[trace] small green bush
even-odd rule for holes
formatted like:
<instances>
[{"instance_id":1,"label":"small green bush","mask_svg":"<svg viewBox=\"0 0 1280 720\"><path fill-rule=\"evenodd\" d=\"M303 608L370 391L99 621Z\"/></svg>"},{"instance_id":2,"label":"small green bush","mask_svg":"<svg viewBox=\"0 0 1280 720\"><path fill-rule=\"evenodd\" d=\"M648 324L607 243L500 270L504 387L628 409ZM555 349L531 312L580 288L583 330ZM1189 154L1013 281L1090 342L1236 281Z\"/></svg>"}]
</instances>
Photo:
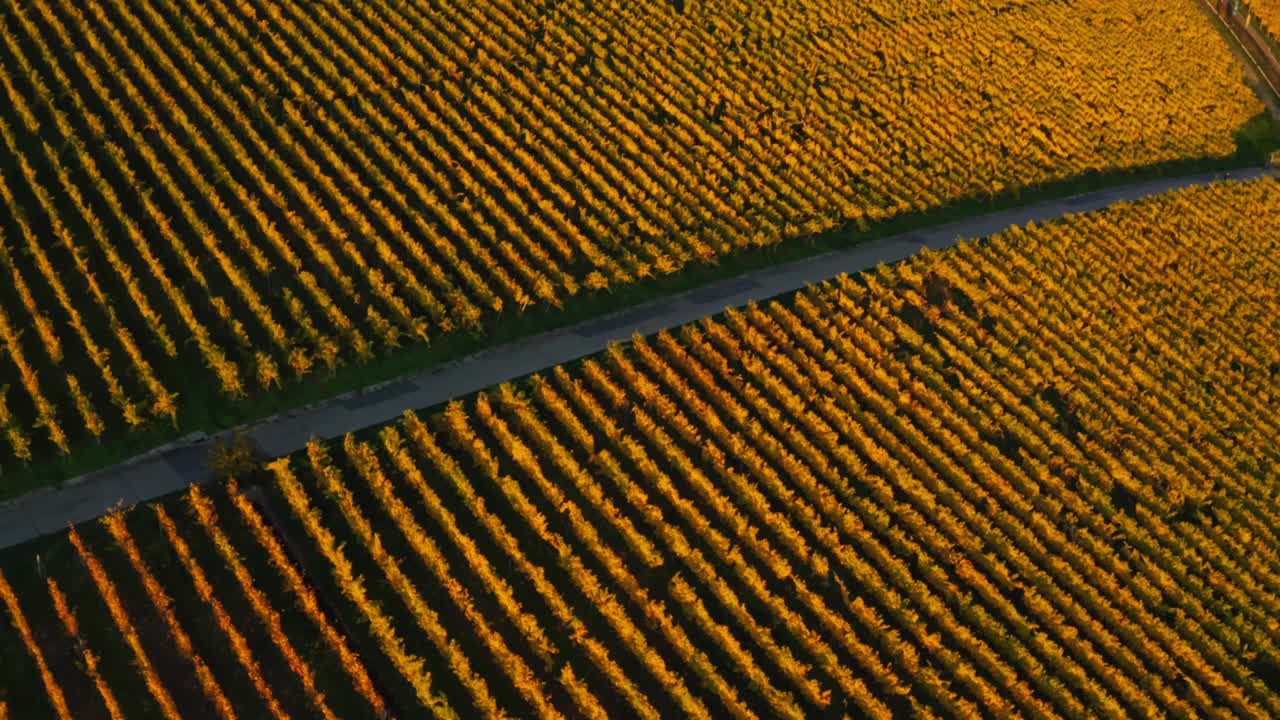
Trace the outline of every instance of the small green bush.
<instances>
[{"instance_id":1,"label":"small green bush","mask_svg":"<svg viewBox=\"0 0 1280 720\"><path fill-rule=\"evenodd\" d=\"M236 432L229 437L221 438L214 442L209 452L208 464L215 478L221 480L233 477L242 477L256 471L264 458L260 450L250 436L244 433Z\"/></svg>"}]
</instances>

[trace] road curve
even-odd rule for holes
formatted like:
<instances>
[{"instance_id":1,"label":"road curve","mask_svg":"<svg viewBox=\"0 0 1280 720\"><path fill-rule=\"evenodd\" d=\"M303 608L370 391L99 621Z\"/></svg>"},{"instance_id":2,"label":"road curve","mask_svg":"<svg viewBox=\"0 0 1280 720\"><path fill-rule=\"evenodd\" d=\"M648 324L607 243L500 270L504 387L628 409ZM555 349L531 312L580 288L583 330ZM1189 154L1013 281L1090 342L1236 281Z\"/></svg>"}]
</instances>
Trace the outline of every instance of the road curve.
<instances>
[{"instance_id":1,"label":"road curve","mask_svg":"<svg viewBox=\"0 0 1280 720\"><path fill-rule=\"evenodd\" d=\"M661 298L570 327L535 335L386 383L272 417L243 428L272 457L300 450L312 437L327 439L397 418L405 409L427 407L603 350L612 342L677 326L756 300L762 300L835 277L904 259L923 248L941 249L964 239L986 237L1015 225L1040 222L1219 179L1253 179L1269 172L1262 167L1142 181L1070 197L995 212L947 224L863 242L852 247L765 268L676 295ZM131 505L155 498L210 478L205 461L209 439L171 446L76 479L60 487L36 491L0 504L0 550L99 516L118 504Z\"/></svg>"}]
</instances>

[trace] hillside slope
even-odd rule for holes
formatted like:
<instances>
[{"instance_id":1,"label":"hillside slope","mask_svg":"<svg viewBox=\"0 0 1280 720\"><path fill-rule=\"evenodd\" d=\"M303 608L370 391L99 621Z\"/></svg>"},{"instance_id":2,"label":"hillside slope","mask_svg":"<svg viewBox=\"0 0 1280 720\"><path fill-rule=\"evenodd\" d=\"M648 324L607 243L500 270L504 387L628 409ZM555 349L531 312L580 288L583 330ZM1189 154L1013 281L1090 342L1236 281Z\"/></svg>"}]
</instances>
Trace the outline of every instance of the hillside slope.
<instances>
[{"instance_id":1,"label":"hillside slope","mask_svg":"<svg viewBox=\"0 0 1280 720\"><path fill-rule=\"evenodd\" d=\"M1224 43L1190 2L1147 0L769 3L465 2L295 2L6 0L0 9L0 421L13 439L0 460L12 469L87 448L100 455L120 437L164 437L224 422L244 404L395 351L452 335L461 328L492 330L525 308L563 305L752 247L769 246L849 222L860 224L1089 173L1232 154L1235 131L1260 110Z\"/></svg>"},{"instance_id":2,"label":"hillside slope","mask_svg":"<svg viewBox=\"0 0 1280 720\"><path fill-rule=\"evenodd\" d=\"M27 718L49 717L60 697L75 718L100 713L109 694L132 717L152 716L166 704L256 716L417 716L840 717L1118 716L1150 713L1270 718L1280 714L1278 475L1280 180L1269 178L1190 189L958 246L631 343L589 359L275 461L260 475L112 516L42 545L5 554L2 613L19 631L0 635L0 698ZM97 667L86 656L135 658Z\"/></svg>"}]
</instances>

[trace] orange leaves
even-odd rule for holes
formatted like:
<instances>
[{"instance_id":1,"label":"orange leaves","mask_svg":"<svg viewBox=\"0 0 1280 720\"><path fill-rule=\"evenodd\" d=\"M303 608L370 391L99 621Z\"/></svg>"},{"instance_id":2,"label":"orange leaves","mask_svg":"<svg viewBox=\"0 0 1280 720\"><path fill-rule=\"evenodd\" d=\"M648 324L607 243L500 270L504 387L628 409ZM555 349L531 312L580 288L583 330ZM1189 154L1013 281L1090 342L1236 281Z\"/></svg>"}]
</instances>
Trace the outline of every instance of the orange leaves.
<instances>
[{"instance_id":1,"label":"orange leaves","mask_svg":"<svg viewBox=\"0 0 1280 720\"><path fill-rule=\"evenodd\" d=\"M64 454L70 451L68 439L57 421L55 408L45 397L41 390L36 371L24 360L16 331L10 323L2 308L0 308L0 340L4 340L10 358L17 367L24 388L27 392L36 408L37 416L33 426L44 428L53 444ZM15 421L11 419L8 424L10 441L18 457L24 459L30 456L30 447L21 436Z\"/></svg>"},{"instance_id":2,"label":"orange leaves","mask_svg":"<svg viewBox=\"0 0 1280 720\"><path fill-rule=\"evenodd\" d=\"M73 641L81 655L85 671L94 682L112 720L121 720L125 717L113 692L99 672L99 660L85 644L80 635L79 623L65 596L53 578L48 578L47 583L50 596L53 601L56 613L68 637ZM1 720L4 713L0 713Z\"/></svg>"},{"instance_id":3,"label":"orange leaves","mask_svg":"<svg viewBox=\"0 0 1280 720\"><path fill-rule=\"evenodd\" d=\"M134 662L143 678L146 687L159 706L162 714L168 720L178 720L182 717L169 693L156 673L142 642L120 599L114 584L109 577L94 553L84 543L73 527L68 536L103 599L118 630L124 638L132 653Z\"/></svg>"},{"instance_id":4,"label":"orange leaves","mask_svg":"<svg viewBox=\"0 0 1280 720\"><path fill-rule=\"evenodd\" d=\"M708 9L706 23L668 27L632 6L609 6L581 25L554 26L544 43L499 3L391 14L368 8L299 7L261 43L259 20L228 6L190 8L174 0L82 6L55 0L32 7L2 30L13 59L0 75L12 119L13 186L0 193L21 258L0 257L0 271L15 292L7 323L33 331L19 374L37 409L18 429L29 434L38 421L58 451L181 412L175 363L189 346L229 404L341 365L455 332L484 330L506 309L571 305L577 296L676 273L749 247L767 247L851 222L859 226L986 193L1003 193L1096 171L1231 153L1234 130L1260 107L1236 76L1227 47L1183 4L1143 10L1143 37L1129 38L1137 0L1046 8L1033 20L1023 12L972 13L969 1L941 11L836 3L790 19L753 16L745 26L730 7ZM102 424L88 422L69 389L42 398L32 378L83 360L99 370L78 376ZM80 413L77 433L57 424L55 406ZM532 66L506 61L515 46L528 46ZM574 72L560 73L561 48L583 62ZM1047 46L1064 62L1046 64L1030 59ZM37 129L52 139L36 146L16 141ZM287 97L277 113L263 113L279 90ZM48 451L42 439L21 452L36 456ZM893 44L862 30L880 24ZM175 14L192 16L189 29L172 24Z\"/></svg>"},{"instance_id":5,"label":"orange leaves","mask_svg":"<svg viewBox=\"0 0 1280 720\"><path fill-rule=\"evenodd\" d=\"M556 650L535 616L521 609L508 582L495 573L486 556L479 551L474 541L459 529L452 513L440 503L440 497L430 488L399 433L390 426L382 432L383 445L394 465L420 496L434 519L448 530L451 541L459 547L472 570L481 574L485 582L486 589L496 597L505 611L527 640L540 660L549 664ZM398 515L406 516L406 525L411 519L404 510L396 510Z\"/></svg>"},{"instance_id":6,"label":"orange leaves","mask_svg":"<svg viewBox=\"0 0 1280 720\"><path fill-rule=\"evenodd\" d=\"M323 642L337 655L345 672L350 678L357 692L363 697L375 714L381 716L386 712L386 707L363 663L326 616L317 595L294 566L281 545L248 499L240 493L236 481L230 480L227 488L229 496L243 520L249 527L260 549L266 553L267 559L283 579L299 607L317 629ZM201 524L213 535L220 552L235 569L238 563L233 562L224 538L219 540L214 521L212 503L194 486L188 493L188 501ZM245 581L247 574L240 565L236 573L248 591L249 586ZM304 682L307 674L303 673Z\"/></svg>"},{"instance_id":7,"label":"orange leaves","mask_svg":"<svg viewBox=\"0 0 1280 720\"><path fill-rule=\"evenodd\" d=\"M9 410L6 397L9 386L0 386L0 427L4 432L14 456L24 462L32 459L30 440L22 430L17 420Z\"/></svg>"},{"instance_id":8,"label":"orange leaves","mask_svg":"<svg viewBox=\"0 0 1280 720\"><path fill-rule=\"evenodd\" d=\"M473 628L523 697L533 705L541 717L563 717L550 704L537 678L521 657L511 651L498 633L491 628L471 601L462 585L453 577L446 560L436 545L411 516L410 511L394 494L391 484L382 471L376 455L369 446L357 443L349 434L343 442L346 454L356 467L358 473L368 484L426 566L430 568L446 592L471 623ZM455 671L466 674L468 667L460 665Z\"/></svg>"},{"instance_id":9,"label":"orange leaves","mask_svg":"<svg viewBox=\"0 0 1280 720\"><path fill-rule=\"evenodd\" d=\"M315 675L308 663L298 655L282 627L280 614L256 585L242 561L219 526L211 502L194 486L188 491L187 503L212 541L226 564L231 568L258 619L267 629L273 642L285 657L291 673L302 682L314 707L327 720L331 720L335 717L324 701L324 695L315 686ZM172 524L165 516L161 521L166 533L171 533ZM223 614L218 614L219 624L231 625L222 621ZM255 684L259 681L255 675Z\"/></svg>"},{"instance_id":10,"label":"orange leaves","mask_svg":"<svg viewBox=\"0 0 1280 720\"><path fill-rule=\"evenodd\" d=\"M68 373L66 380L78 410L84 422L86 430L96 439L100 438L105 428L105 424L97 414L88 397L84 395L75 376Z\"/></svg>"},{"instance_id":11,"label":"orange leaves","mask_svg":"<svg viewBox=\"0 0 1280 720\"><path fill-rule=\"evenodd\" d=\"M72 720L72 715L57 680L53 676L35 639L19 604L18 599L4 575L0 572L0 601L2 601L9 616L9 623L18 633L28 653L37 665L48 698L60 720ZM0 716L6 712L4 706L0 703Z\"/></svg>"},{"instance_id":12,"label":"orange leaves","mask_svg":"<svg viewBox=\"0 0 1280 720\"><path fill-rule=\"evenodd\" d=\"M128 529L123 512L114 512L102 518L102 522L128 559L141 581L152 605L163 621L170 638L181 654L190 664L205 695L220 717L229 720L238 716L222 688L204 659L200 654L173 607L173 601L165 588L155 576L143 558ZM99 571L103 582L108 582L105 572ZM89 562L87 552L82 550L82 558ZM117 611L123 613L123 607Z\"/></svg>"},{"instance_id":13,"label":"orange leaves","mask_svg":"<svg viewBox=\"0 0 1280 720\"><path fill-rule=\"evenodd\" d=\"M369 595L364 583L310 501L309 496L294 474L287 459L280 459L268 465L291 508L330 565L330 570L343 594L360 612L381 649L404 679L412 686L419 701L441 720L457 719L456 715L445 698L437 694L431 683L431 675L422 659L409 653L393 622ZM380 561L392 563L386 566L407 603L414 595L408 581L381 548L380 544L370 543L370 550L378 552ZM425 630L439 640L444 632L428 610L418 614ZM317 448L313 452L318 460L322 459L324 450ZM322 461L318 470L332 472ZM462 664L455 654L455 668ZM365 536L366 543L374 540L374 536ZM421 610L421 597L415 604ZM456 646L446 645L457 653Z\"/></svg>"},{"instance_id":14,"label":"orange leaves","mask_svg":"<svg viewBox=\"0 0 1280 720\"><path fill-rule=\"evenodd\" d=\"M268 353L258 352L255 357L254 367L259 386L264 389L268 389L274 386L280 388L280 376L279 369L274 359ZM306 373L307 367L294 367L295 373L300 377Z\"/></svg>"},{"instance_id":15,"label":"orange leaves","mask_svg":"<svg viewBox=\"0 0 1280 720\"><path fill-rule=\"evenodd\" d=\"M279 720L285 720L287 716L264 677L257 661L243 636L223 606L204 572L162 505L152 505L153 509L167 539L189 575L197 593L214 614L216 624L229 641L234 654L273 717Z\"/></svg>"},{"instance_id":16,"label":"orange leaves","mask_svg":"<svg viewBox=\"0 0 1280 720\"><path fill-rule=\"evenodd\" d=\"M354 626L396 674L408 708L420 713L598 717L616 707L631 716L803 717L840 711L879 718L912 711L960 717L1120 715L1141 707L1190 716L1221 711L1264 717L1280 703L1252 673L1247 654L1274 650L1271 591L1280 574L1266 550L1279 538L1267 520L1274 500L1255 478L1278 416L1253 389L1268 387L1274 329L1264 322L1274 226L1262 222L1241 239L1202 237L1221 206L1239 195L1274 216L1273 181L1195 191L1223 195L1173 211L1167 199L1134 204L923 256L858 280L847 278L608 351L580 363L453 402L430 419L410 414L372 439L308 445L305 458L276 460L261 495L229 487L237 525L220 522L212 490L191 489L186 503L234 580L230 589L213 587L211 566L163 507L154 511L177 567L206 606L214 635L241 669L239 691L296 702L323 718L336 691L320 686L303 642L326 649L372 715L386 709L363 662L337 628ZM218 702L195 627L182 627L158 563L148 564L120 514L105 521L197 687ZM164 691L105 571L75 534L71 538L155 698ZM270 685L248 646L248 623L259 629L305 692L294 696ZM290 623L268 593L276 581L251 575L251 553L260 553L303 617ZM1187 235L1202 238L1179 250L1191 273L1156 262ZM73 636L77 628L71 601L51 588L55 611ZM297 563L309 560L334 580L312 586ZM232 617L230 592L248 600L246 618ZM273 501L295 518L271 527ZM91 679L99 659L76 645ZM1146 352L1136 377L1132 346Z\"/></svg>"},{"instance_id":17,"label":"orange leaves","mask_svg":"<svg viewBox=\"0 0 1280 720\"><path fill-rule=\"evenodd\" d=\"M441 448L423 423L411 411L404 416L405 430L420 453L449 480L461 497L466 508L479 520L486 531L516 565L522 576L528 579L552 610L557 620L565 626L571 639L591 660L598 670L607 677L615 690L622 695L639 717L650 719L659 717L656 709L610 656L608 649L603 643L593 637L561 594L569 589L558 589L547 578L544 570L534 565L521 550L517 541L499 518L486 508L484 501L476 495L474 487L462 472L458 462ZM451 422L458 423L452 431L457 436L465 436L464 418L459 407ZM592 576L582 573L580 564L572 564L576 582L592 582ZM535 528L541 530L545 524L541 518L532 518L526 515L524 521L534 523ZM615 623L625 619L610 613ZM581 691L570 689L576 695L581 697ZM622 638L632 638L631 634L623 633ZM594 588L594 583L584 586ZM634 630L627 625L622 628Z\"/></svg>"},{"instance_id":18,"label":"orange leaves","mask_svg":"<svg viewBox=\"0 0 1280 720\"><path fill-rule=\"evenodd\" d=\"M342 627L351 627L389 662L406 713L661 716L891 714L1071 716L1130 713L1280 715L1280 704L1247 658L1273 655L1280 568L1267 552L1279 539L1265 482L1280 420L1274 410L1275 184L1217 188L1017 233L739 312L467 400L364 441L273 463L265 498L293 511L277 537L270 509L230 486L241 536L219 523L210 494L193 489L187 503L238 587L225 591L164 509L155 512L177 570L153 564L118 515L106 521L192 683L226 717L235 709L202 659L214 660L172 605L168 572L188 578L245 690L283 717L245 635L251 622L299 680L305 712L328 718L340 689L375 717L389 709ZM181 413L187 400L167 388L203 380L231 399L270 391L463 328L480 331L502 311L563 304L755 246L764 248L850 221L859 226L988 192L1003 193L1088 172L1231 153L1233 128L1257 109L1219 41L1186 6L1122 0L1067 3L875 1L701 8L708 23L675 23L634 3L605 3L566 22L527 23L526 10L498 3L292 4L263 21L218 3L38 0L0 22L3 146L16 161L0 187L7 236L0 246L0 353L7 371L0 426L15 459L24 462ZM76 534L71 540L162 713L177 714L110 576ZM307 650L328 651L350 688L319 687ZM76 635L73 600L49 584L55 614ZM277 579L297 606L299 633L272 603ZM289 545L335 580L312 587ZM76 646L91 677L99 659ZM231 615L240 592L252 613Z\"/></svg>"}]
</instances>

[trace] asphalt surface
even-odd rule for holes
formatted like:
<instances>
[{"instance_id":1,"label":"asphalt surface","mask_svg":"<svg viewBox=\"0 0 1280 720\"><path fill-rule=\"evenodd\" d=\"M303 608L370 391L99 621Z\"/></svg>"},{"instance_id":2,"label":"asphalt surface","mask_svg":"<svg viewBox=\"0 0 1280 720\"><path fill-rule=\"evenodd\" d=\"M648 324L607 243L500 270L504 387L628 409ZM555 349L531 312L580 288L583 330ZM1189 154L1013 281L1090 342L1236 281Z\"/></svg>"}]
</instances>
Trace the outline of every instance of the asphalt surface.
<instances>
[{"instance_id":1,"label":"asphalt surface","mask_svg":"<svg viewBox=\"0 0 1280 720\"><path fill-rule=\"evenodd\" d=\"M1157 179L991 213L948 224L869 241L849 248L766 268L674 296L661 298L600 319L519 340L410 376L280 415L243 428L270 457L301 450L311 438L331 439L352 431L393 420L408 409L424 408L601 351L611 343L689 323L724 310L762 300L836 277L903 260L924 248L939 250L966 238L987 237L1015 225L1040 222L1219 179L1249 179L1268 173L1258 168ZM36 491L0 505L0 548L13 546L97 517L119 504L130 505L156 498L211 478L206 462L210 439L200 437L73 480L61 487Z\"/></svg>"}]
</instances>

